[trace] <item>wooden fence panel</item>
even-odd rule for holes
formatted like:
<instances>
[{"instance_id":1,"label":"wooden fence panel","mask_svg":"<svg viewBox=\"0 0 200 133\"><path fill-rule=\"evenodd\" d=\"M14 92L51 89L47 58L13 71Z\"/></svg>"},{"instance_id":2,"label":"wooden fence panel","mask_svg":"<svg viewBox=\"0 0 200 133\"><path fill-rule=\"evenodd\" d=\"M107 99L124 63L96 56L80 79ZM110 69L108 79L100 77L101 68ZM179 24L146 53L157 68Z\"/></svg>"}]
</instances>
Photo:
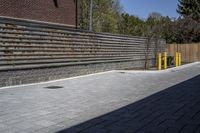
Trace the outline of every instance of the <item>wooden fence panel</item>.
<instances>
[{"instance_id":1,"label":"wooden fence panel","mask_svg":"<svg viewBox=\"0 0 200 133\"><path fill-rule=\"evenodd\" d=\"M194 59L193 57L194 61L198 61L198 45L194 45L193 43L193 51L194 57L193 55Z\"/></svg>"},{"instance_id":2,"label":"wooden fence panel","mask_svg":"<svg viewBox=\"0 0 200 133\"><path fill-rule=\"evenodd\" d=\"M176 51L177 52L180 52L182 55L182 62L185 63L189 63L193 62L200 61L200 43L196 43L192 44L168 44L166 48L166 52L168 52L168 55L171 56L175 56Z\"/></svg>"},{"instance_id":3,"label":"wooden fence panel","mask_svg":"<svg viewBox=\"0 0 200 133\"><path fill-rule=\"evenodd\" d=\"M186 45L185 45L181 47L180 48L178 51L181 51L182 59L183 62L186 62L187 54L186 55L187 52Z\"/></svg>"}]
</instances>

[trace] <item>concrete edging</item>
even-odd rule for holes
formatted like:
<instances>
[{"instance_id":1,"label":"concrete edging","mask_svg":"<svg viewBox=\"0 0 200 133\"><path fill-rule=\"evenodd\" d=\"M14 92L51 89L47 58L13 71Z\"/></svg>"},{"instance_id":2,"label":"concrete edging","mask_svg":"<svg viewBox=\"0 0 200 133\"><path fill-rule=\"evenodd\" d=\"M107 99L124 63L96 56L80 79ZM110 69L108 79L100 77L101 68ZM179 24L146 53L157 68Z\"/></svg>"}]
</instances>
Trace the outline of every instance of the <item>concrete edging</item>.
<instances>
[{"instance_id":1,"label":"concrete edging","mask_svg":"<svg viewBox=\"0 0 200 133\"><path fill-rule=\"evenodd\" d=\"M169 68L165 70L159 70L161 71L157 70L145 70L147 71L143 70L115 70L115 72L120 72L135 73L164 73L178 70L192 66L198 64L200 64L200 62L195 62L193 63L187 64L177 67Z\"/></svg>"}]
</instances>

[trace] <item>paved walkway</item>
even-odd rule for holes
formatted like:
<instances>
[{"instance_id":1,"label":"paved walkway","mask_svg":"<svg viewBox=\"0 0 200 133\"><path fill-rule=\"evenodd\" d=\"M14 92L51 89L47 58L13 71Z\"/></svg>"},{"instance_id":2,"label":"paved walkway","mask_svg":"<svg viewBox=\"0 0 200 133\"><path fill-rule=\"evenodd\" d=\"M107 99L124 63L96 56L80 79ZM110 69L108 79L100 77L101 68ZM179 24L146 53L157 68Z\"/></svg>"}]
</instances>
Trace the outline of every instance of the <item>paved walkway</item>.
<instances>
[{"instance_id":1,"label":"paved walkway","mask_svg":"<svg viewBox=\"0 0 200 133\"><path fill-rule=\"evenodd\" d=\"M156 72L114 71L106 73L76 78L41 84L31 85L18 87L4 88L0 89L0 132L5 133L27 133L32 132L43 133L47 132L74 133L78 132L91 133L116 133L120 132L125 133L163 133L200 133L200 63L195 63L195 64L176 69L172 69L165 71Z\"/></svg>"}]
</instances>

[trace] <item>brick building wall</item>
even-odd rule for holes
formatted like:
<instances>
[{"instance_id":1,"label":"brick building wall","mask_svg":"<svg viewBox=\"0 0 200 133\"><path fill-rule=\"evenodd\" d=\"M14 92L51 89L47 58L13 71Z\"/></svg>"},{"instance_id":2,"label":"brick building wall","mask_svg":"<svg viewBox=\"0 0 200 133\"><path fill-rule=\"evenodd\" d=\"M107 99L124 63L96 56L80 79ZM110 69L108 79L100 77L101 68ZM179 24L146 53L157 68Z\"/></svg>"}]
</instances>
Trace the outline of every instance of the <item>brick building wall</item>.
<instances>
[{"instance_id":1,"label":"brick building wall","mask_svg":"<svg viewBox=\"0 0 200 133\"><path fill-rule=\"evenodd\" d=\"M0 16L4 16L18 18L35 20L40 21L50 22L54 23L58 23L67 25L72 26L76 26L76 0L0 0Z\"/></svg>"}]
</instances>

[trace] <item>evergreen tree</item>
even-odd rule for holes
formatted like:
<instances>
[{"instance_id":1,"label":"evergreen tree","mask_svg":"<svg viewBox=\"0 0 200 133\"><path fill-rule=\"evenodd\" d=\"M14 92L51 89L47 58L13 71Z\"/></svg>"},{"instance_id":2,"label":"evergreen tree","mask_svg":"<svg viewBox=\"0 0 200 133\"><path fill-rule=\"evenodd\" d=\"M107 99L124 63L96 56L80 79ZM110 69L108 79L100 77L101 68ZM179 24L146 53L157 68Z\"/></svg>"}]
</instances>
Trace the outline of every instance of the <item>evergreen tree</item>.
<instances>
[{"instance_id":1,"label":"evergreen tree","mask_svg":"<svg viewBox=\"0 0 200 133\"><path fill-rule=\"evenodd\" d=\"M122 28L120 33L123 34L131 35L136 36L144 36L144 28L145 24L144 20L143 20L136 16L127 14L127 13L123 14L122 15Z\"/></svg>"},{"instance_id":2,"label":"evergreen tree","mask_svg":"<svg viewBox=\"0 0 200 133\"><path fill-rule=\"evenodd\" d=\"M159 13L154 12L149 14L149 17L145 20L133 15L129 15L128 13L123 13L122 7L119 0L93 0L93 32L103 32L116 33L128 35L139 36L144 36L150 39L155 38L161 38L165 39L169 43L181 43L200 42L200 0L179 0L179 3L177 11L183 16L177 19L173 19L168 17L163 16ZM79 0L79 8L80 12L79 17L79 24L81 29L89 30L89 18L90 0ZM148 46L147 48L147 54L148 52Z\"/></svg>"},{"instance_id":3,"label":"evergreen tree","mask_svg":"<svg viewBox=\"0 0 200 133\"><path fill-rule=\"evenodd\" d=\"M190 17L199 22L200 22L200 0L179 0L179 3L177 11L179 14L185 17Z\"/></svg>"}]
</instances>

